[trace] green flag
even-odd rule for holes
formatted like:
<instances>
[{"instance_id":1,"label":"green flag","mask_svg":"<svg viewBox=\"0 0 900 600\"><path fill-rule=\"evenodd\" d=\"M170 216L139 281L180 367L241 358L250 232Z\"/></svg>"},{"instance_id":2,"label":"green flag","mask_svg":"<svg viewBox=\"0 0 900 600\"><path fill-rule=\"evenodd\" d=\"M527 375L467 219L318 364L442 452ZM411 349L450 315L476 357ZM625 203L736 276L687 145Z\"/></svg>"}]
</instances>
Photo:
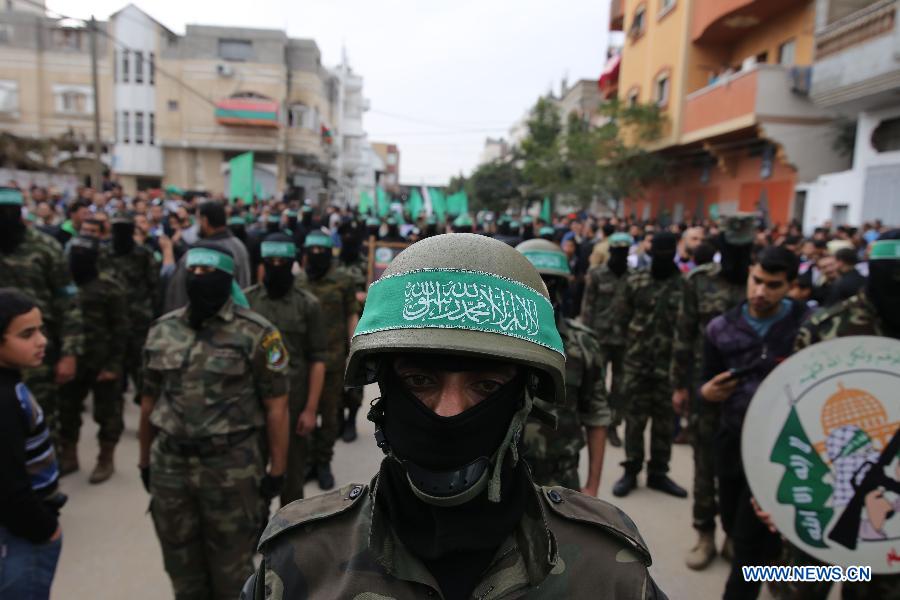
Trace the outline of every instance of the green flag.
<instances>
[{"instance_id":1,"label":"green flag","mask_svg":"<svg viewBox=\"0 0 900 600\"><path fill-rule=\"evenodd\" d=\"M378 186L376 189L377 211L379 217L386 217L390 211L390 199L382 187Z\"/></svg>"},{"instance_id":2,"label":"green flag","mask_svg":"<svg viewBox=\"0 0 900 600\"><path fill-rule=\"evenodd\" d=\"M465 214L468 212L468 200L465 191L458 191L447 198L446 203L447 211L451 216L455 216Z\"/></svg>"},{"instance_id":3,"label":"green flag","mask_svg":"<svg viewBox=\"0 0 900 600\"><path fill-rule=\"evenodd\" d=\"M541 221L542 221L548 225L552 225L552 208L551 201L549 197L545 197L543 201L540 217Z\"/></svg>"},{"instance_id":4,"label":"green flag","mask_svg":"<svg viewBox=\"0 0 900 600\"><path fill-rule=\"evenodd\" d=\"M440 222L444 222L446 218L447 208L446 198L441 190L436 188L432 188L429 190L432 206L432 210Z\"/></svg>"},{"instance_id":5,"label":"green flag","mask_svg":"<svg viewBox=\"0 0 900 600\"><path fill-rule=\"evenodd\" d=\"M255 194L258 199L263 199L264 195L264 191L263 187L261 183L257 181L254 181L255 190Z\"/></svg>"},{"instance_id":6,"label":"green flag","mask_svg":"<svg viewBox=\"0 0 900 600\"><path fill-rule=\"evenodd\" d=\"M410 216L413 221L417 220L423 208L423 200L418 188L413 188L412 190L407 204Z\"/></svg>"},{"instance_id":7,"label":"green flag","mask_svg":"<svg viewBox=\"0 0 900 600\"><path fill-rule=\"evenodd\" d=\"M374 201L370 194L364 190L359 193L360 195L358 210L359 214L363 215L373 210Z\"/></svg>"},{"instance_id":8,"label":"green flag","mask_svg":"<svg viewBox=\"0 0 900 600\"><path fill-rule=\"evenodd\" d=\"M229 198L232 202L238 198L242 199L247 203L252 203L255 190L253 174L254 157L253 152L248 152L237 156L229 161L230 179L230 183Z\"/></svg>"},{"instance_id":9,"label":"green flag","mask_svg":"<svg viewBox=\"0 0 900 600\"><path fill-rule=\"evenodd\" d=\"M828 547L824 541L825 529L832 517L834 510L826 504L832 494L832 486L826 479L831 473L828 467L821 458L809 439L793 405L791 411L778 437L771 453L770 460L785 467L785 473L778 486L776 498L779 503L793 506L795 510L795 530L800 539L812 546L822 548Z\"/></svg>"}]
</instances>

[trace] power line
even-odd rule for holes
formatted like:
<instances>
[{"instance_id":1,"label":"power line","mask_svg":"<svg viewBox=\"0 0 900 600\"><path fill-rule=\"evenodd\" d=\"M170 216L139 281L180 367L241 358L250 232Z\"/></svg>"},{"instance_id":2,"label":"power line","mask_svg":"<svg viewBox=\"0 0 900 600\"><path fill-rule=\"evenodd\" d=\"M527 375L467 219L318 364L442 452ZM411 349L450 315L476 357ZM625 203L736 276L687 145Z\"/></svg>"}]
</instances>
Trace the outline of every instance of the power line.
<instances>
[{"instance_id":1,"label":"power line","mask_svg":"<svg viewBox=\"0 0 900 600\"><path fill-rule=\"evenodd\" d=\"M441 127L463 126L478 125L499 124L499 121L481 122L457 122L430 120L417 118L375 109L371 109L367 112L400 120L427 125ZM505 123L501 128L505 130L509 128Z\"/></svg>"}]
</instances>

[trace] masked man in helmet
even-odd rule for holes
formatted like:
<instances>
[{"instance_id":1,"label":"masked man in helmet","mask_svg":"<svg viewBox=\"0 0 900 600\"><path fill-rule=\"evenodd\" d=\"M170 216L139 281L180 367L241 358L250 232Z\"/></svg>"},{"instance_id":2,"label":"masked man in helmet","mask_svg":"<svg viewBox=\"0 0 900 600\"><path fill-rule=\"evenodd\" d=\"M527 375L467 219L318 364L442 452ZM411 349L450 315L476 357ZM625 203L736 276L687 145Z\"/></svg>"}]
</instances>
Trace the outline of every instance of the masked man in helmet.
<instances>
[{"instance_id":1,"label":"masked man in helmet","mask_svg":"<svg viewBox=\"0 0 900 600\"><path fill-rule=\"evenodd\" d=\"M570 273L567 257L558 245L538 238L526 241L516 247L538 271L548 290L566 355L566 400L564 405L557 407L540 399L535 399L535 407L524 432L525 456L535 481L542 485L559 485L572 489L579 489L587 495L597 496L605 448L607 427L612 419L607 399L605 372L599 340L592 330L577 321L563 317L560 309L564 290L569 281ZM587 441L589 462L587 482L583 488L579 484L578 468L579 454ZM546 414L556 418L540 420Z\"/></svg>"},{"instance_id":2,"label":"masked man in helmet","mask_svg":"<svg viewBox=\"0 0 900 600\"><path fill-rule=\"evenodd\" d=\"M445 598L594 598L601 589L606 597L653 598L662 596L647 572L650 556L635 526L622 512L604 502L561 487L535 487L522 457L520 439L535 397L562 403L565 396L565 357L548 292L538 273L525 257L500 241L472 234L449 234L421 240L397 256L379 280L371 285L364 312L353 337L346 375L347 385L378 384L381 394L368 415L376 424L376 440L386 456L370 485L352 484L327 494L287 505L271 521L260 542L264 562L242 591L246 598Z\"/></svg>"}]
</instances>

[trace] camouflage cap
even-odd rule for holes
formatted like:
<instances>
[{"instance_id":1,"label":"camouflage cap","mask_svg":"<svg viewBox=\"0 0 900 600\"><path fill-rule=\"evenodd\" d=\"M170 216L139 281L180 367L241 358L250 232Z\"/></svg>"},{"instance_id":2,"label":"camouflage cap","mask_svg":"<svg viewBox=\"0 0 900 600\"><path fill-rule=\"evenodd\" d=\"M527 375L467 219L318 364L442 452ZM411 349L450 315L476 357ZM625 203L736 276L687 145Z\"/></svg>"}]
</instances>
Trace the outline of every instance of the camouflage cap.
<instances>
[{"instance_id":1,"label":"camouflage cap","mask_svg":"<svg viewBox=\"0 0 900 600\"><path fill-rule=\"evenodd\" d=\"M395 257L379 280L371 285L362 317L352 339L346 374L347 386L360 386L375 381L376 364L369 360L373 355L408 352L463 355L510 362L533 368L537 374L540 398L562 402L565 398L565 356L546 287L538 272L524 256L503 242L475 234L456 233L434 236L415 243Z\"/></svg>"},{"instance_id":2,"label":"camouflage cap","mask_svg":"<svg viewBox=\"0 0 900 600\"><path fill-rule=\"evenodd\" d=\"M558 245L550 241L540 238L525 241L516 246L516 250L522 253L537 270L541 275L567 278L571 273L566 255Z\"/></svg>"},{"instance_id":3,"label":"camouflage cap","mask_svg":"<svg viewBox=\"0 0 900 600\"><path fill-rule=\"evenodd\" d=\"M738 214L727 217L725 221L724 235L726 243L736 246L747 245L752 243L755 235L755 229L757 222L757 218L755 214L749 213L738 213Z\"/></svg>"}]
</instances>

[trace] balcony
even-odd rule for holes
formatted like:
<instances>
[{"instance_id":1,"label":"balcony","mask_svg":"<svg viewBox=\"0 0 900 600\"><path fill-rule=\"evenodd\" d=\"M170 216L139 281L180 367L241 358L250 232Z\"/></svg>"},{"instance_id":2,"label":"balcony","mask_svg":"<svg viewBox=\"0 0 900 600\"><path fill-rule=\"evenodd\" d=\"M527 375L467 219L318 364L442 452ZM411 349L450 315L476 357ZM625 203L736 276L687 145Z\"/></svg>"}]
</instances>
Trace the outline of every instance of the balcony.
<instances>
[{"instance_id":1,"label":"balcony","mask_svg":"<svg viewBox=\"0 0 900 600\"><path fill-rule=\"evenodd\" d=\"M811 96L815 102L821 106L862 110L885 103L895 102L894 92L900 85L900 0L882 0L869 5L828 25L816 33L816 61L813 75Z\"/></svg>"},{"instance_id":2,"label":"balcony","mask_svg":"<svg viewBox=\"0 0 900 600\"><path fill-rule=\"evenodd\" d=\"M685 101L681 143L691 143L751 127L766 121L808 123L822 120L824 116L812 106L808 99L793 90L800 86L805 71L796 71L777 65L762 64L725 77L714 83L687 96Z\"/></svg>"},{"instance_id":3,"label":"balcony","mask_svg":"<svg viewBox=\"0 0 900 600\"><path fill-rule=\"evenodd\" d=\"M611 0L610 19L609 31L623 31L624 27L625 7L624 8L625 0Z\"/></svg>"},{"instance_id":4,"label":"balcony","mask_svg":"<svg viewBox=\"0 0 900 600\"><path fill-rule=\"evenodd\" d=\"M804 3L806 0L696 0L691 23L691 38L694 43L715 44L732 42L744 32L777 15Z\"/></svg>"},{"instance_id":5,"label":"balcony","mask_svg":"<svg viewBox=\"0 0 900 600\"><path fill-rule=\"evenodd\" d=\"M278 118L278 103L273 101L253 98L229 98L216 103L215 114L216 121L220 124L227 125L275 128L279 127Z\"/></svg>"}]
</instances>

